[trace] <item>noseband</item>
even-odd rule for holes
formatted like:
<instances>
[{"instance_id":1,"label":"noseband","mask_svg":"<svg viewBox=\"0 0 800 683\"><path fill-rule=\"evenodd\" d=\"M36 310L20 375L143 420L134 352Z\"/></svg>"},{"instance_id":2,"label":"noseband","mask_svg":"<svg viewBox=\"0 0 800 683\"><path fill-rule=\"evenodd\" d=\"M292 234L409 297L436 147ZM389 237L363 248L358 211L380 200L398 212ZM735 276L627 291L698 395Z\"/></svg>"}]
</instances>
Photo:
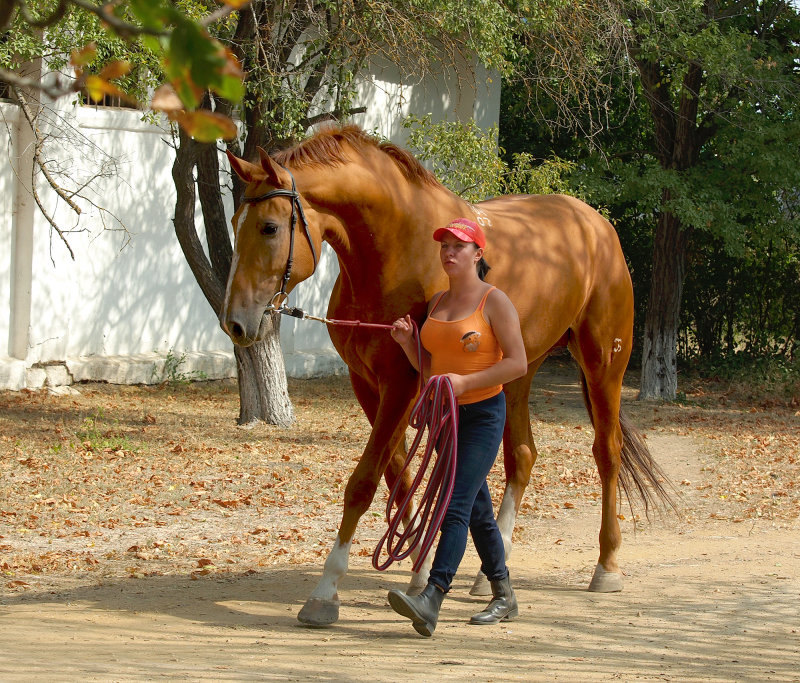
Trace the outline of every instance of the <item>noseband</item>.
<instances>
[{"instance_id":1,"label":"noseband","mask_svg":"<svg viewBox=\"0 0 800 683\"><path fill-rule=\"evenodd\" d=\"M313 267L315 271L317 264L317 257L316 250L309 232L308 225L292 173L282 166L291 179L291 190L285 189L276 189L254 197L243 197L242 202L247 203L256 203L276 197L286 197L290 199L291 205L290 244L286 267L283 277L280 291L273 295L267 310L280 310L280 306L288 296L286 289L291 276L291 272L293 261L295 230L298 214L302 224L304 233L311 249ZM275 302L280 297L280 305L276 307Z\"/></svg>"}]
</instances>

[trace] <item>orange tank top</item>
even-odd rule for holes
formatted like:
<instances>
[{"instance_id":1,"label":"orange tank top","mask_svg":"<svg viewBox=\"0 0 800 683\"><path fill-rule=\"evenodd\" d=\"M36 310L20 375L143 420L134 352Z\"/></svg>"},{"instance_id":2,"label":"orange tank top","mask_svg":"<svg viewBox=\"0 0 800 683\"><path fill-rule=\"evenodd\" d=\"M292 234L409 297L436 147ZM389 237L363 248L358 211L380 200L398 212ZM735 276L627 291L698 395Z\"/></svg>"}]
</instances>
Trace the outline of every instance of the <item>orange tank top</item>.
<instances>
[{"instance_id":1,"label":"orange tank top","mask_svg":"<svg viewBox=\"0 0 800 683\"><path fill-rule=\"evenodd\" d=\"M476 310L469 316L460 320L444 321L430 317L438 306L444 293L435 302L420 332L420 337L423 347L431 354L431 375L438 375L450 372L463 375L474 373L492 366L502 358L502 351L491 327L482 313L489 293L496 288L492 287L485 294ZM477 402L494 396L502 391L502 384L464 392L458 399L458 404L463 405Z\"/></svg>"}]
</instances>

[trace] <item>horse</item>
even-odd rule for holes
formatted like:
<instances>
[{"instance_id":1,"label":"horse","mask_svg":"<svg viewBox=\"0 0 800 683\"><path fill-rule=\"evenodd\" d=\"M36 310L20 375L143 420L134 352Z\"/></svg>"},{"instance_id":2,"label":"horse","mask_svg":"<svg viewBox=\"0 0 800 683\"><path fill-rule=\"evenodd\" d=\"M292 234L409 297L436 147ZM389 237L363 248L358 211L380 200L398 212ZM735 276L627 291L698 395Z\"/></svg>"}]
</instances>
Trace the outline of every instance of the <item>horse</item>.
<instances>
[{"instance_id":1,"label":"horse","mask_svg":"<svg viewBox=\"0 0 800 683\"><path fill-rule=\"evenodd\" d=\"M290 148L268 155L262 148L257 164L228 153L231 168L246 184L244 196L233 217L234 250L220 323L234 343L245 346L264 338L268 314L275 314L296 284L313 275L323 240L335 250L340 270L326 310L328 318L386 324L408 313L419 323L424 319L427 301L447 284L432 231L458 217L472 218L484 228L488 242L484 254L491 267L486 280L506 292L518 310L529 365L526 375L504 386L507 411L502 450L506 484L496 517L509 556L514 523L537 456L529 419L528 398L533 377L551 350L566 346L578 365L584 399L594 430L593 453L602 487L599 556L588 590L611 593L623 589L618 558L622 538L618 521L618 488L643 500L646 510L669 499L664 476L638 433L621 412L621 388L633 344L633 293L631 279L615 229L603 216L580 200L566 195L507 195L471 204L444 187L410 152L390 142L380 142L353 124L326 128ZM349 550L359 519L371 504L382 476L391 490L396 482L403 500L412 479L404 470L406 424L418 390L418 376L388 333L358 326L328 326L331 340L347 366L354 393L371 425L370 437L346 485L341 522L320 579L297 616L301 623L316 626L332 624L339 618L338 582L347 571ZM428 562L410 579L409 592L417 592L427 583ZM488 593L485 578L477 576L471 594Z\"/></svg>"}]
</instances>

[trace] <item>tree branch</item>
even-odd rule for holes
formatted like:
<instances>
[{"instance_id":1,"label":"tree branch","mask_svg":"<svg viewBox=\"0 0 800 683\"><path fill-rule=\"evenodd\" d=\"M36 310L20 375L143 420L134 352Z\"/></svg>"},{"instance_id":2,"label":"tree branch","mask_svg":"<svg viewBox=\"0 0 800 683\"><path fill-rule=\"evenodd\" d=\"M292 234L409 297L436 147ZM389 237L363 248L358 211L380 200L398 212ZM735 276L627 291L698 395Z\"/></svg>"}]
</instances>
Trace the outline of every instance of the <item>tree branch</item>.
<instances>
[{"instance_id":1,"label":"tree branch","mask_svg":"<svg viewBox=\"0 0 800 683\"><path fill-rule=\"evenodd\" d=\"M215 313L220 315L225 295L225 286L220 281L204 250L197 234L195 222L195 207L196 191L193 170L197 162L197 143L189 137L181 128L179 131L180 141L176 148L176 155L172 170L177 195L173 222L177 238L187 261L197 282Z\"/></svg>"},{"instance_id":2,"label":"tree branch","mask_svg":"<svg viewBox=\"0 0 800 683\"><path fill-rule=\"evenodd\" d=\"M67 86L63 85L56 79L55 83L51 85L46 85L39 79L28 78L20 75L16 72L5 69L0 66L0 80L10 86L20 89L35 90L55 99L67 94L78 91L79 87L76 81Z\"/></svg>"},{"instance_id":3,"label":"tree branch","mask_svg":"<svg viewBox=\"0 0 800 683\"><path fill-rule=\"evenodd\" d=\"M48 27L58 22L66 14L70 0L59 0L59 4L52 13L48 16L37 19L30 14L24 0L16 0L16 4L19 6L19 10L26 23L35 28L43 28Z\"/></svg>"},{"instance_id":4,"label":"tree branch","mask_svg":"<svg viewBox=\"0 0 800 683\"><path fill-rule=\"evenodd\" d=\"M109 10L110 4L103 5L99 6L87 0L68 0L77 6L99 17L103 22L107 23L120 38L127 39L141 35L147 35L159 37L169 35L169 31L165 29L151 29L146 27L133 24L121 19L115 15Z\"/></svg>"},{"instance_id":5,"label":"tree branch","mask_svg":"<svg viewBox=\"0 0 800 683\"><path fill-rule=\"evenodd\" d=\"M335 111L322 113L305 119L303 120L302 124L305 128L309 128L320 123L328 121L339 121L344 114L343 110L333 110ZM348 109L348 114L357 114L366 112L367 108L362 106Z\"/></svg>"},{"instance_id":6,"label":"tree branch","mask_svg":"<svg viewBox=\"0 0 800 683\"><path fill-rule=\"evenodd\" d=\"M50 186L68 205L79 216L82 212L81 208L74 202L64 189L56 181L52 176L46 166L41 157L41 153L44 141L36 121L36 115L31 111L26 98L22 92L16 88L12 88L12 92L19 103L22 111L35 137L34 154L34 160L36 165L41 171ZM62 233L59 229L59 235L63 237Z\"/></svg>"}]
</instances>

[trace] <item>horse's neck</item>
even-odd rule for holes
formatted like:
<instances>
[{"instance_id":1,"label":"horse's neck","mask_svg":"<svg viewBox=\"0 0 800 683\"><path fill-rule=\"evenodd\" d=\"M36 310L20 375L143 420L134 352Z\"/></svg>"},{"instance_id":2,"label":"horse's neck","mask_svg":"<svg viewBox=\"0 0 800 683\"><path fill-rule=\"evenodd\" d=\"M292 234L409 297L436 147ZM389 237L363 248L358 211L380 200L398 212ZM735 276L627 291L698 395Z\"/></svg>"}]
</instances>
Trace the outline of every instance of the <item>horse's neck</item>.
<instances>
[{"instance_id":1,"label":"horse's neck","mask_svg":"<svg viewBox=\"0 0 800 683\"><path fill-rule=\"evenodd\" d=\"M385 296L405 279L419 281L428 290L442 275L436 249L432 248L432 231L439 225L468 210L468 204L443 187L409 182L391 162L384 175L359 168L357 173L349 173L347 169L338 168L327 174L324 181L314 183L307 194L312 203L323 210L319 213L328 217L324 222L322 238L331 245L338 257L344 285L352 287L361 296Z\"/></svg>"}]
</instances>

